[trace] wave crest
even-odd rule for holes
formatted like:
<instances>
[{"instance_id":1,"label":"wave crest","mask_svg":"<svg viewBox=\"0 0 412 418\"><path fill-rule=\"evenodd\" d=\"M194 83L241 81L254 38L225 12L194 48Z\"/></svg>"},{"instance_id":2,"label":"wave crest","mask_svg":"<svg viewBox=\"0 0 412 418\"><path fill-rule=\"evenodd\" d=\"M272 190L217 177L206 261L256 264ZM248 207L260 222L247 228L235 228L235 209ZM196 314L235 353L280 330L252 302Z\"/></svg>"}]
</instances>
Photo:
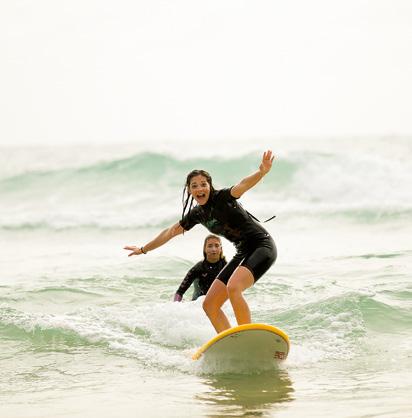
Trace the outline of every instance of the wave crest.
<instances>
[{"instance_id":1,"label":"wave crest","mask_svg":"<svg viewBox=\"0 0 412 418\"><path fill-rule=\"evenodd\" d=\"M229 187L256 170L261 158L257 152L233 157L181 159L165 153L141 152L130 157L86 164L79 167L32 171L4 177L0 181L0 229L34 229L95 228L100 229L148 227L166 225L171 219L174 223L181 213L181 197L186 174L193 169L201 168L211 172L215 188ZM394 161L375 156L301 151L295 151L279 157L269 175L241 201L248 201L247 207L251 212L255 211L258 217L271 217L274 213L290 218L305 216L316 217L340 217L363 222L404 219L412 214L412 172L407 161Z\"/></svg>"}]
</instances>

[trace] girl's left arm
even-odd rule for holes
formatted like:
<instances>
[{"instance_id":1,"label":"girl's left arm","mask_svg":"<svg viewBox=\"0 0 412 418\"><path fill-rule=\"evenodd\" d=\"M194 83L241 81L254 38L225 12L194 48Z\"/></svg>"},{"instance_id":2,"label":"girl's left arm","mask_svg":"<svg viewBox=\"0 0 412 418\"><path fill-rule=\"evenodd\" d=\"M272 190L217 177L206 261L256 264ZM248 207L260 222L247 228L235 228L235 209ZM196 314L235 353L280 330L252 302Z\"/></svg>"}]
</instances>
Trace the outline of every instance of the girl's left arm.
<instances>
[{"instance_id":1,"label":"girl's left arm","mask_svg":"<svg viewBox=\"0 0 412 418\"><path fill-rule=\"evenodd\" d=\"M275 158L270 149L263 154L262 161L259 167L259 170L254 173L243 179L236 185L232 187L231 191L231 195L236 198L240 198L244 193L256 185L271 169L274 158Z\"/></svg>"}]
</instances>

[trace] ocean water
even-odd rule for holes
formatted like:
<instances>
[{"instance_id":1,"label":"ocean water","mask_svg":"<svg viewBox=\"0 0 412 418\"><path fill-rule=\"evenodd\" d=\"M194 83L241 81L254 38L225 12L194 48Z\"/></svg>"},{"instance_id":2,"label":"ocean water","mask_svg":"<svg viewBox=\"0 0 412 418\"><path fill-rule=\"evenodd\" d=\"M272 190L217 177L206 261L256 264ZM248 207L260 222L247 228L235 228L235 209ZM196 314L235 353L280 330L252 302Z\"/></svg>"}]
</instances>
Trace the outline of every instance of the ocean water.
<instances>
[{"instance_id":1,"label":"ocean water","mask_svg":"<svg viewBox=\"0 0 412 418\"><path fill-rule=\"evenodd\" d=\"M412 415L412 138L369 138L294 139L184 144L177 142L92 146L0 147L0 416L5 418L36 417L272 417L287 418L331 416L345 418L371 417L408 418ZM202 299L192 302L188 292L183 303L172 303L172 296L189 268L201 258L202 243L207 232L201 225L148 255L128 258L122 246L130 244L142 245L180 217L183 183L188 170L201 167L211 172L216 187L228 187L255 170L265 149L270 147L278 157L270 173L240 200L259 220L278 215L265 225L276 241L279 253L277 262L255 286L246 292L254 322L268 323L283 329L292 340L289 358L277 367L257 374L240 363L236 369L223 366L212 370L190 359L192 352L215 334L202 309ZM234 254L232 245L224 240L224 252L228 258ZM235 323L230 306L224 305L230 320Z\"/></svg>"}]
</instances>

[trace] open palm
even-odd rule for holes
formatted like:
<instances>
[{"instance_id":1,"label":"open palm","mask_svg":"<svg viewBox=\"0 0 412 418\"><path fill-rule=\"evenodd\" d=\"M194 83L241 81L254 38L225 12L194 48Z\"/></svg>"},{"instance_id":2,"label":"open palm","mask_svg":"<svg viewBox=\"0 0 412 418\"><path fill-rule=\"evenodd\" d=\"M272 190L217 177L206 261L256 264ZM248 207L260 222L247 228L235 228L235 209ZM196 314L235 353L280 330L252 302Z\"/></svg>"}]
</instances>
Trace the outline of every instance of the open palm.
<instances>
[{"instance_id":1,"label":"open palm","mask_svg":"<svg viewBox=\"0 0 412 418\"><path fill-rule=\"evenodd\" d=\"M276 156L272 155L272 151L271 150L267 150L269 151L264 152L261 163L259 169L263 174L265 174L270 171L271 167L272 167L272 163L275 157Z\"/></svg>"}]
</instances>

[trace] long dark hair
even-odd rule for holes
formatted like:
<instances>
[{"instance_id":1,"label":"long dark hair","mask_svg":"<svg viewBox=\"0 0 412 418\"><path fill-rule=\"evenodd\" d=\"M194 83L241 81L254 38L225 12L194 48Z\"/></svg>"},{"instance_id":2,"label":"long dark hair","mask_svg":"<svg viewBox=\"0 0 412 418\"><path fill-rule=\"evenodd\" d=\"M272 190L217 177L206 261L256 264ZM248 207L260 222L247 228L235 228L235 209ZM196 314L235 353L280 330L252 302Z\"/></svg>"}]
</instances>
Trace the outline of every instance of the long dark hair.
<instances>
[{"instance_id":1,"label":"long dark hair","mask_svg":"<svg viewBox=\"0 0 412 418\"><path fill-rule=\"evenodd\" d=\"M212 183L212 179L210 175L207 171L203 170L192 170L187 176L183 191L182 198L183 211L182 212L182 220L184 217L187 209L188 213L192 209L193 205L193 197L189 191L191 179L196 176L200 175L205 177L210 186L210 192L213 193L214 189Z\"/></svg>"}]
</instances>

